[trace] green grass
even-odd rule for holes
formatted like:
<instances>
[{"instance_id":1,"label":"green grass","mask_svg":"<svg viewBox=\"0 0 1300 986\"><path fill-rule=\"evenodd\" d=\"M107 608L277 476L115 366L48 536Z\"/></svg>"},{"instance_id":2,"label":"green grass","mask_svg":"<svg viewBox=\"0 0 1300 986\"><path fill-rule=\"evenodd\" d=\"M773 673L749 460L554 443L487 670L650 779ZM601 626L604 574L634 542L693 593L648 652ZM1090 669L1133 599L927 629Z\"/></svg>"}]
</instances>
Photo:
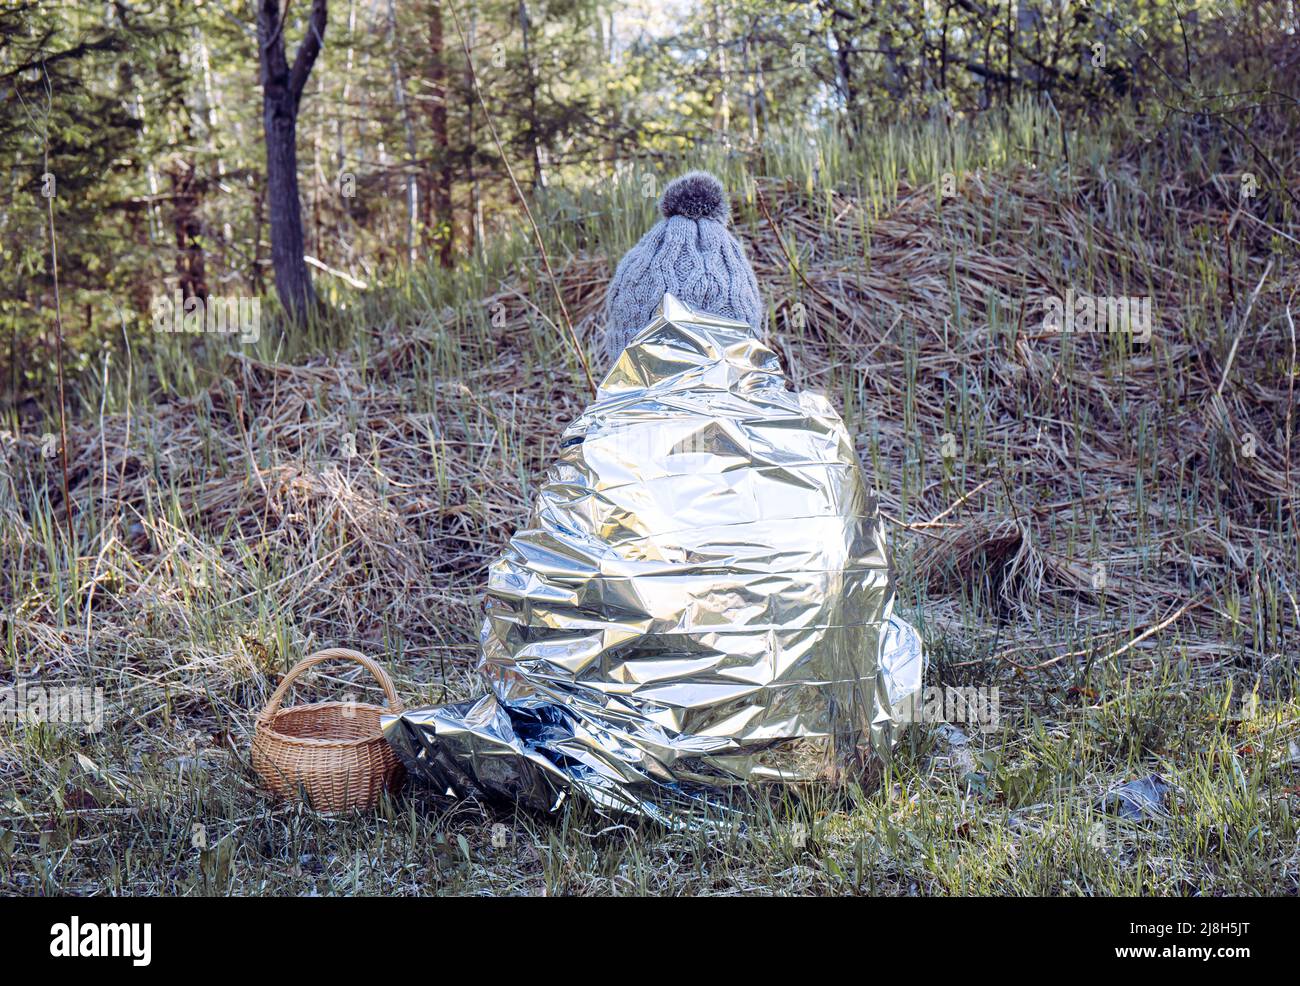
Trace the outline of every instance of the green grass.
<instances>
[{"instance_id":1,"label":"green grass","mask_svg":"<svg viewBox=\"0 0 1300 986\"><path fill-rule=\"evenodd\" d=\"M1278 193L1256 205L1227 248L1213 221L1230 204L1214 193L1214 177L1256 167L1228 135L1116 118L1069 132L1066 162L1055 117L1027 104L1006 118L885 128L852 149L833 133L776 139L751 161L706 150L688 165L714 168L733 191L737 225L753 244L792 376L827 393L842 411L891 517L901 609L925 634L932 683L1000 688L1001 723L961 744L935 728L912 729L877 785L754 796L743 824L705 835L599 818L577 804L548 819L408 791L375 813L332 819L266 799L248 765L248 727L280 674L315 646L352 644L383 657L408 704L476 694L477 599L486 565L526 512L564 424L582 408L584 385L527 235L518 230L493 237L490 254L451 271L423 268L359 296L319 282L334 310L301 333L269 332L239 355L186 337L139 337L76 387L70 437L75 543L67 541L58 461L40 456L39 428L12 422L0 492L0 681L93 684L107 693L106 729L0 722L0 890L18 894L516 893L1295 894L1300 887L1300 711L1296 690L1300 547L1282 431L1295 370L1287 321L1296 280L1296 215ZM630 167L614 180L551 190L537 207L555 268L596 287L565 289L584 333L611 265L646 229L669 169ZM1057 284L1158 298L1162 334L1148 352L1119 337L1036 340L1019 303ZM1175 786L1169 817L1133 823L1098 808L1111 786L1154 772ZM364 679L335 673L310 682L303 695L368 689ZM757 174L798 271L790 271L754 195ZM1266 146L1280 157L1293 152L1296 121L1286 119ZM1274 269L1242 332L1244 303L1271 255ZM945 172L961 176L961 195L947 202L932 191ZM1009 543L1022 568L997 552L991 530L1020 531ZM1243 458L1239 439L1246 425L1262 444L1258 458ZM828 318L820 293L842 300L855 318ZM1142 634L1191 601L1187 613L1144 639ZM1098 561L1109 577L1102 591L1088 581ZM1222 373L1226 419L1211 399ZM935 453L946 431L960 454Z\"/></svg>"},{"instance_id":2,"label":"green grass","mask_svg":"<svg viewBox=\"0 0 1300 986\"><path fill-rule=\"evenodd\" d=\"M614 824L574 807L553 820L442 802L417 791L368 815L337 819L268 804L222 755L136 760L132 746L112 736L75 759L85 744L42 728L27 731L16 771L28 784L0 839L0 870L10 891L21 893L271 894L510 893L730 894L739 893L1020 894L1294 894L1298 867L1295 799L1285 794L1267 757L1240 753L1243 736L1262 746L1284 734L1296 707L1246 718L1223 717L1223 694L1198 694L1177 679L1122 692L1101 710L1070 715L1052 726L1036 715L1013 716L998 733L974 737L966 757L921 740L904 748L876 791L849 809L827 798L754 803L749 825L712 834L666 833L651 826ZM1099 811L1094 800L1103 783L1149 770L1155 764L1181 789L1171 819L1138 824ZM128 807L84 808L88 796L111 804L115 788L137 793ZM67 803L70 788L83 808ZM1135 742L1135 719L1146 729Z\"/></svg>"}]
</instances>

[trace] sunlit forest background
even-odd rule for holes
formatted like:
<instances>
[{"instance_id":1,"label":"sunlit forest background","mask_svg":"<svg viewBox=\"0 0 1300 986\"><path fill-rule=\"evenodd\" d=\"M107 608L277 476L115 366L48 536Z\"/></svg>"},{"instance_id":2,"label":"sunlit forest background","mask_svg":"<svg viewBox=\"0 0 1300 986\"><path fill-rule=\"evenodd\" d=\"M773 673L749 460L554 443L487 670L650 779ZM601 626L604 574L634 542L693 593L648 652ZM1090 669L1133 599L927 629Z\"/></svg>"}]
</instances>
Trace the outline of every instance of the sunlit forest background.
<instances>
[{"instance_id":1,"label":"sunlit forest background","mask_svg":"<svg viewBox=\"0 0 1300 986\"><path fill-rule=\"evenodd\" d=\"M1234 160L1215 163L1277 182L1282 164L1256 154L1248 130L1295 98L1277 86L1295 82L1295 8L1291 2L964 0L649 3L600 0L332 0L326 5L300 0L274 6L292 56L318 5L326 15L323 46L302 92L296 139L304 250L319 290L388 284L421 265L464 266L492 248L493 234L519 220L506 161L531 197L542 200L555 189L633 180L653 199L666 163L706 144L733 156L759 158L778 140L797 146L828 126L851 142L887 121L952 119L1001 110L1032 98L1066 121L1138 111L1149 140L1172 117L1196 118L1229 135ZM44 399L55 354L54 246L57 250L65 369L74 374L93 363L96 351L147 329L151 299L160 294L271 295L273 283L255 3L244 0L138 0L95 3L7 0L0 12L0 182L0 331L6 408Z\"/></svg>"}]
</instances>

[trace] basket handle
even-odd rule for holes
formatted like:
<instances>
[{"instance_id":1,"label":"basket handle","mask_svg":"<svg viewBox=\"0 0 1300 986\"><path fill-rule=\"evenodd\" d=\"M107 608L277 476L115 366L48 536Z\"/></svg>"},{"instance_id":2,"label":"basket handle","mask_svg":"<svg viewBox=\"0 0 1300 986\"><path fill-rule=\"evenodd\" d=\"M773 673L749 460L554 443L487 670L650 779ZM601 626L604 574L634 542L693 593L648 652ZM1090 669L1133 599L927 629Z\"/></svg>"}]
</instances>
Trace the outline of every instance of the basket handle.
<instances>
[{"instance_id":1,"label":"basket handle","mask_svg":"<svg viewBox=\"0 0 1300 986\"><path fill-rule=\"evenodd\" d=\"M342 659L351 660L362 665L376 678L384 692L390 708L397 713L403 710L403 705L388 674L378 663L358 651L342 648L328 648L314 653L303 659L288 672L272 695L262 714L264 716L272 716L277 712L291 685L304 671L327 660Z\"/></svg>"}]
</instances>

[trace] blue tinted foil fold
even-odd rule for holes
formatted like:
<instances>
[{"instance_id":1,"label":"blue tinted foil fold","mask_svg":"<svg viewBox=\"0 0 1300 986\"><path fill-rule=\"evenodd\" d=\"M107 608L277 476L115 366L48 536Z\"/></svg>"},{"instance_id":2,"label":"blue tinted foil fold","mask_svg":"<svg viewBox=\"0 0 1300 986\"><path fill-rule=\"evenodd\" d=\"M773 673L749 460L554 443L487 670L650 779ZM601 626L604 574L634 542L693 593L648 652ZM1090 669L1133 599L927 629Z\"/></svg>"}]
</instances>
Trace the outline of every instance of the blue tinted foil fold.
<instances>
[{"instance_id":1,"label":"blue tinted foil fold","mask_svg":"<svg viewBox=\"0 0 1300 986\"><path fill-rule=\"evenodd\" d=\"M575 794L607 810L671 819L679 805L732 785L841 777L873 754L885 759L920 690L924 662L917 633L895 616L883 525L844 424L823 396L791 391L775 353L754 339L748 325L694 312L668 294L651 324L634 339L602 382L594 401L564 433L560 457L546 477L529 520L490 569L479 668L491 689L479 699L384 717L384 733L413 776L457 796L472 794L550 811Z\"/></svg>"}]
</instances>

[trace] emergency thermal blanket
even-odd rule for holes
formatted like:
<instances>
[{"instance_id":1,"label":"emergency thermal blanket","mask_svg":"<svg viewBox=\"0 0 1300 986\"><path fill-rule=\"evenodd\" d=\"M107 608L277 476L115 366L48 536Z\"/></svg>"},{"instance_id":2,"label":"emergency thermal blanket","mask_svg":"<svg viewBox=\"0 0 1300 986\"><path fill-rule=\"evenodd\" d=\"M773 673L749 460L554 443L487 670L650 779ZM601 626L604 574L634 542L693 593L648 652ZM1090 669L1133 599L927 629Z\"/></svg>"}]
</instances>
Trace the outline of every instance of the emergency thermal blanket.
<instances>
[{"instance_id":1,"label":"emergency thermal blanket","mask_svg":"<svg viewBox=\"0 0 1300 986\"><path fill-rule=\"evenodd\" d=\"M916 631L895 617L883 525L843 422L823 396L792 391L776 355L746 325L695 312L668 294L652 322L625 349L583 414L568 427L528 520L490 569L479 667L490 689L478 699L385 717L385 734L414 776L453 794L481 796L553 811L569 795L585 797L603 809L669 818L678 804L738 784L837 777L874 754L885 758L921 687L923 661Z\"/></svg>"}]
</instances>

